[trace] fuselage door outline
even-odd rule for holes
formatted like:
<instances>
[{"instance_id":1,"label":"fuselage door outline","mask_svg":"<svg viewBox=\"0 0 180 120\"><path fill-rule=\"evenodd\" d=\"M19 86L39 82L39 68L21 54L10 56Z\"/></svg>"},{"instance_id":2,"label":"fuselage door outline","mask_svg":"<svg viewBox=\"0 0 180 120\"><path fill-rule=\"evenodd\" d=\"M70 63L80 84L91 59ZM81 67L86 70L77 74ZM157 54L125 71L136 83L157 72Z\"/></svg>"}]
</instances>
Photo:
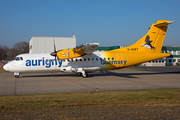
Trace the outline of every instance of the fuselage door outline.
<instances>
[{"instance_id":1,"label":"fuselage door outline","mask_svg":"<svg viewBox=\"0 0 180 120\"><path fill-rule=\"evenodd\" d=\"M117 60L117 67L123 67L123 64L119 64L119 62L124 60L123 57L123 53L119 52L117 54L116 52Z\"/></svg>"}]
</instances>

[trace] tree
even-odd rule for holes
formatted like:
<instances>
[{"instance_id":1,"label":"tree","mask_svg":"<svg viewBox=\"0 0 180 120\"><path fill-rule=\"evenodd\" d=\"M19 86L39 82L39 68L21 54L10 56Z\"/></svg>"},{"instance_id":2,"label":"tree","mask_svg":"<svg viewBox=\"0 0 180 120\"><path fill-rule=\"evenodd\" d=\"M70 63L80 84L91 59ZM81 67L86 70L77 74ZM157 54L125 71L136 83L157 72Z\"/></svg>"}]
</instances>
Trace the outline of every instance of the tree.
<instances>
[{"instance_id":1,"label":"tree","mask_svg":"<svg viewBox=\"0 0 180 120\"><path fill-rule=\"evenodd\" d=\"M8 55L8 47L3 45L4 46L0 45L0 60L6 60Z\"/></svg>"},{"instance_id":2,"label":"tree","mask_svg":"<svg viewBox=\"0 0 180 120\"><path fill-rule=\"evenodd\" d=\"M29 53L29 43L25 41L17 43L12 47L14 48L7 48L9 47L2 45L4 46L0 45L0 61L3 60L11 60L16 56L23 53Z\"/></svg>"},{"instance_id":3,"label":"tree","mask_svg":"<svg viewBox=\"0 0 180 120\"><path fill-rule=\"evenodd\" d=\"M29 53L29 43L25 41L17 43L12 47L14 48L11 48L9 52L10 58L11 59L12 59L16 56L23 53Z\"/></svg>"},{"instance_id":4,"label":"tree","mask_svg":"<svg viewBox=\"0 0 180 120\"><path fill-rule=\"evenodd\" d=\"M0 60L7 60L8 59L7 56L8 58L8 54L9 48L8 47L3 45L2 47L0 44Z\"/></svg>"},{"instance_id":5,"label":"tree","mask_svg":"<svg viewBox=\"0 0 180 120\"><path fill-rule=\"evenodd\" d=\"M29 51L29 43L24 41L22 42L16 43L13 47L16 51L18 54L24 53L28 53Z\"/></svg>"}]
</instances>

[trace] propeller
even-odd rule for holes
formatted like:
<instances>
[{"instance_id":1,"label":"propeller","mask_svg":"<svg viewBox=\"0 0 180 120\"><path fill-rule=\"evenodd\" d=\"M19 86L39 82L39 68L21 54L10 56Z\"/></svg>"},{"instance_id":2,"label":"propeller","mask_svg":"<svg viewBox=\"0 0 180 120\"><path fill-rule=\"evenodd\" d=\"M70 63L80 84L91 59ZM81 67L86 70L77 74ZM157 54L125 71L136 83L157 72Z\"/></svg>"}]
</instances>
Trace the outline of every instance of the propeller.
<instances>
[{"instance_id":1,"label":"propeller","mask_svg":"<svg viewBox=\"0 0 180 120\"><path fill-rule=\"evenodd\" d=\"M54 53L53 51L50 55L55 57L55 61L57 64L57 53L55 43L55 41L53 37L54 47Z\"/></svg>"}]
</instances>

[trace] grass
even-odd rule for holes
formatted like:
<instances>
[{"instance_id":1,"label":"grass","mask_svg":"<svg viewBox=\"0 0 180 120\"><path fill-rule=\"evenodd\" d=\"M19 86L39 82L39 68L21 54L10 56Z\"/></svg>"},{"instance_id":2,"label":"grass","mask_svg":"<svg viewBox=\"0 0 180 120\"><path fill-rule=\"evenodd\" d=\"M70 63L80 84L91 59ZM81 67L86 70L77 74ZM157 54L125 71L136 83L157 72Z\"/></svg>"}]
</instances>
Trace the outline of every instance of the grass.
<instances>
[{"instance_id":1,"label":"grass","mask_svg":"<svg viewBox=\"0 0 180 120\"><path fill-rule=\"evenodd\" d=\"M6 96L0 96L0 111L11 109L9 110L16 110L21 109L19 110L26 109L41 109L55 107L65 107L86 106L94 106L125 105L180 105L180 89L167 89L163 90L140 90L120 91L111 91L91 92L87 92L67 93L61 93L30 95L26 95Z\"/></svg>"}]
</instances>

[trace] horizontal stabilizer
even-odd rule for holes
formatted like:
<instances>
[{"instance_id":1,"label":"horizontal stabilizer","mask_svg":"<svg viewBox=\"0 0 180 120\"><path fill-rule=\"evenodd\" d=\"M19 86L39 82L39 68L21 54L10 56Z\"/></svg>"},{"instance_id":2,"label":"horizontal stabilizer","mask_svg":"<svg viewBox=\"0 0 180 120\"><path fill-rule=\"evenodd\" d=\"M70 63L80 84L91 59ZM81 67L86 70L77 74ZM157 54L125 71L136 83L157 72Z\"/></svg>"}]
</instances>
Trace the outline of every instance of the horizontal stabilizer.
<instances>
[{"instance_id":1,"label":"horizontal stabilizer","mask_svg":"<svg viewBox=\"0 0 180 120\"><path fill-rule=\"evenodd\" d=\"M168 26L166 25L171 24L177 21L171 21L167 22L159 23L158 22L153 26L158 26L156 27L161 26Z\"/></svg>"}]
</instances>

